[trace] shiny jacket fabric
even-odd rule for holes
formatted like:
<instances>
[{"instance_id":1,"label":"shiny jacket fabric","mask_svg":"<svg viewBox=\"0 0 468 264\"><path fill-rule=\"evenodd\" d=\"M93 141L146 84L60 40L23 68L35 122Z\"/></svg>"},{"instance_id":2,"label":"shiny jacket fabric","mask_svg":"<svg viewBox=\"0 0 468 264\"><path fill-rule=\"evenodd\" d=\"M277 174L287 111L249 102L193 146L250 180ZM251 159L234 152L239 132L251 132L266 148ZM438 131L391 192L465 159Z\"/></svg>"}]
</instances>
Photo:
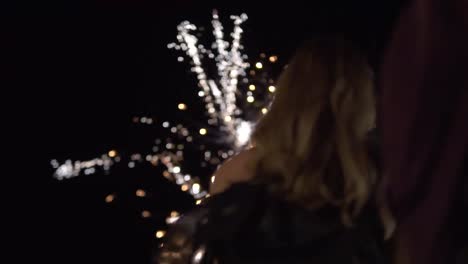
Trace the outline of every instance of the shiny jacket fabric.
<instances>
[{"instance_id":1,"label":"shiny jacket fabric","mask_svg":"<svg viewBox=\"0 0 468 264\"><path fill-rule=\"evenodd\" d=\"M374 264L385 263L382 242L382 233L374 210L367 209L351 228L346 228L341 223L337 209L329 208L314 211L306 210L296 205L286 202L280 197L269 194L263 186L259 185L240 184L234 186L224 193L211 197L193 211L185 215L168 231L164 245L155 259L155 263L165 264L200 263L210 264L215 263L310 263L370 263Z\"/></svg>"}]
</instances>

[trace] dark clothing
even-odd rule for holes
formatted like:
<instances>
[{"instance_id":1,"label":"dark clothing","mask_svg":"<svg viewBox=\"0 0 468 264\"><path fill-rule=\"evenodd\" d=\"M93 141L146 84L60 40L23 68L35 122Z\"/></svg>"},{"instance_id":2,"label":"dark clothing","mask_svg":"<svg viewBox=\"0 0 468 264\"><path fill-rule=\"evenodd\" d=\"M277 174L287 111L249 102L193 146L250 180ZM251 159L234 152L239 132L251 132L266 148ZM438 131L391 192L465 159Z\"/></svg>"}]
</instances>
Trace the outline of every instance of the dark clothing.
<instances>
[{"instance_id":1,"label":"dark clothing","mask_svg":"<svg viewBox=\"0 0 468 264\"><path fill-rule=\"evenodd\" d=\"M411 263L418 264L454 263L454 259L462 244L467 242L466 226L468 222L466 201L468 193L462 189L466 187L468 172L464 164L467 160L468 148L468 0L414 0L402 13L394 32L392 40L388 47L381 73L381 109L382 153L389 200L398 222L398 232L404 235L411 257Z\"/></svg>"},{"instance_id":2,"label":"dark clothing","mask_svg":"<svg viewBox=\"0 0 468 264\"><path fill-rule=\"evenodd\" d=\"M357 221L352 228L345 227L341 224L339 212L336 208L330 208L311 211L284 201L279 197L269 194L261 185L238 184L223 193L212 197L199 207L179 220L169 231L156 263L188 263L199 256L203 255L203 261L193 263L308 263L343 263L378 264L383 263L382 234L375 210L367 209Z\"/></svg>"}]
</instances>

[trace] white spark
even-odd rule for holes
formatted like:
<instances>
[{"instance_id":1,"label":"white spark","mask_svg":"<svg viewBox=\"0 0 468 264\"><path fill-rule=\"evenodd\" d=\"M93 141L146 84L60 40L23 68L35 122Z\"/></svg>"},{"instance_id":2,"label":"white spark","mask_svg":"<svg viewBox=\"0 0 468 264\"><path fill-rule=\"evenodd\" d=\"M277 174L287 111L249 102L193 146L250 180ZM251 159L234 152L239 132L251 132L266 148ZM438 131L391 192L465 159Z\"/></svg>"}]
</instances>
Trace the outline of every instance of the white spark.
<instances>
[{"instance_id":1,"label":"white spark","mask_svg":"<svg viewBox=\"0 0 468 264\"><path fill-rule=\"evenodd\" d=\"M251 124L250 123L246 121L242 121L239 125L236 130L236 140L237 138L236 144L239 146L243 146L248 143L252 130Z\"/></svg>"},{"instance_id":2,"label":"white spark","mask_svg":"<svg viewBox=\"0 0 468 264\"><path fill-rule=\"evenodd\" d=\"M101 167L106 173L114 163L110 157L106 155L102 155L101 158L96 158L91 160L85 161L78 161L72 162L72 160L66 160L64 164L60 164L55 160L52 164L56 169L54 173L54 177L59 180L67 179L75 177L80 175L82 171L86 175L92 174L96 172L96 167Z\"/></svg>"},{"instance_id":3,"label":"white spark","mask_svg":"<svg viewBox=\"0 0 468 264\"><path fill-rule=\"evenodd\" d=\"M192 186L192 192L193 194L197 194L199 193L201 188L200 184L196 183L195 182Z\"/></svg>"},{"instance_id":4,"label":"white spark","mask_svg":"<svg viewBox=\"0 0 468 264\"><path fill-rule=\"evenodd\" d=\"M194 254L192 263L196 264L201 263L202 260L204 255L205 255L205 248L206 247L202 246L196 250Z\"/></svg>"},{"instance_id":5,"label":"white spark","mask_svg":"<svg viewBox=\"0 0 468 264\"><path fill-rule=\"evenodd\" d=\"M181 169L180 167L176 166L174 168L173 166L172 172L175 173L180 173Z\"/></svg>"},{"instance_id":6,"label":"white spark","mask_svg":"<svg viewBox=\"0 0 468 264\"><path fill-rule=\"evenodd\" d=\"M199 43L194 31L198 28L186 20L177 26L178 32L177 39L180 44L172 45L168 45L168 48L178 48L184 51L186 55L193 65L191 70L196 74L198 81L198 86L201 90L197 94L204 98L205 106L209 118L209 124L213 125L217 124L220 130L229 133L225 140L231 140L233 147L238 147L236 136L238 127L244 120L240 116L241 110L236 103L236 93L238 93L238 88L239 78L244 77L246 68L250 65L243 60L248 58L247 55L240 53L243 47L240 43L243 30L241 26L248 18L245 14L238 16L231 16L234 26L231 36L232 40L231 43L225 40L224 28L220 20L218 13L214 10L212 17L213 35L215 39L213 45L214 51L206 49ZM212 78L210 78L205 70L200 54L208 52L210 58L214 58L216 65L217 75Z\"/></svg>"}]
</instances>

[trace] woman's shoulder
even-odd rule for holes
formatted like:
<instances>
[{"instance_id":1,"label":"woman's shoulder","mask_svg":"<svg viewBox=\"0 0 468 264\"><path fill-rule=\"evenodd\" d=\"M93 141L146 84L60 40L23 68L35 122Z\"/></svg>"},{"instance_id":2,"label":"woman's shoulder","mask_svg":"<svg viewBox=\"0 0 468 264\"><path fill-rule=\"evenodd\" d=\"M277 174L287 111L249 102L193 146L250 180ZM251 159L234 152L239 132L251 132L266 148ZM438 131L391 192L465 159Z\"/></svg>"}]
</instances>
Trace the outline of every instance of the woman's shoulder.
<instances>
[{"instance_id":1,"label":"woman's shoulder","mask_svg":"<svg viewBox=\"0 0 468 264\"><path fill-rule=\"evenodd\" d=\"M255 148L251 148L242 151L235 155L231 158L225 161L217 170L214 175L211 187L211 193L214 194L222 192L228 188L233 184L242 182L246 182L252 179L254 175L254 170L253 161L255 158L256 152Z\"/></svg>"}]
</instances>

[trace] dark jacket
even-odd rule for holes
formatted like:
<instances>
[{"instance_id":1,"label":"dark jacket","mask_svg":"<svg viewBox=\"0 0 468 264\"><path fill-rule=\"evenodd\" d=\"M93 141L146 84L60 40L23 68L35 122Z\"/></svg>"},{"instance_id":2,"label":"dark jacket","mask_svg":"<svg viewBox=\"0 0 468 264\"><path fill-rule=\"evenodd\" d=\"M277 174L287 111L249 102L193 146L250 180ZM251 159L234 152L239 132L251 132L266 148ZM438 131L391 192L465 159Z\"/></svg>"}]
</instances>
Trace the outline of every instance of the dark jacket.
<instances>
[{"instance_id":1,"label":"dark jacket","mask_svg":"<svg viewBox=\"0 0 468 264\"><path fill-rule=\"evenodd\" d=\"M172 264L185 263L325 263L370 263L375 264L384 263L382 244L382 233L374 210L366 210L352 228L344 227L341 223L338 210L333 208L311 211L285 201L280 197L269 194L261 185L238 184L234 186L224 193L209 198L206 202L190 213L181 218L168 232L164 246L156 259L156 263L168 263Z\"/></svg>"}]
</instances>

